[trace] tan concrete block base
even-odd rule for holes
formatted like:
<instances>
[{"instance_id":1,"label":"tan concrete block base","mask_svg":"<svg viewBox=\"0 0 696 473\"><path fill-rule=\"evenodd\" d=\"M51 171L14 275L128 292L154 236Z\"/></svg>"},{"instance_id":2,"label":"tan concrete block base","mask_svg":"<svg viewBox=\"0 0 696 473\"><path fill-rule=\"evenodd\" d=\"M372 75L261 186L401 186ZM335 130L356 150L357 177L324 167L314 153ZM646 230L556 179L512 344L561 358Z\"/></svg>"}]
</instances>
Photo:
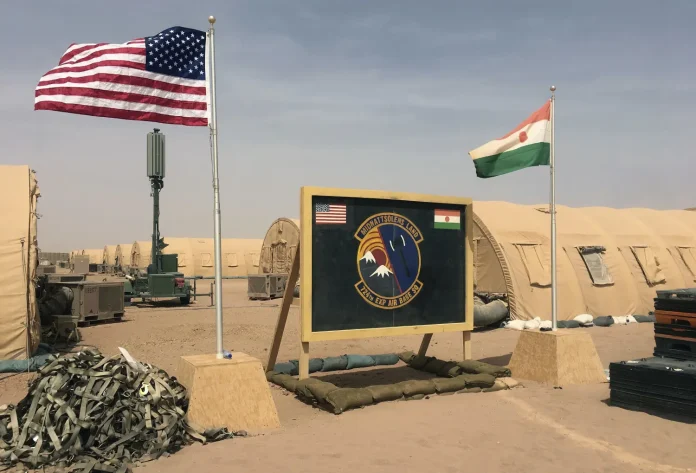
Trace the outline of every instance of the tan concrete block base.
<instances>
[{"instance_id":1,"label":"tan concrete block base","mask_svg":"<svg viewBox=\"0 0 696 473\"><path fill-rule=\"evenodd\" d=\"M561 329L554 332L528 331L522 331L509 365L513 377L520 379L525 379L559 386L575 384L593 384L607 382L603 367L591 337L587 332L580 329Z\"/></svg>"},{"instance_id":2,"label":"tan concrete block base","mask_svg":"<svg viewBox=\"0 0 696 473\"><path fill-rule=\"evenodd\" d=\"M217 359L216 355L195 355L180 358L177 377L180 383L187 388L189 399L188 420L201 428L217 428L226 427L231 431L245 430L251 432L264 431L280 427L279 417L260 360L240 352L234 352L231 359Z\"/></svg>"}]
</instances>

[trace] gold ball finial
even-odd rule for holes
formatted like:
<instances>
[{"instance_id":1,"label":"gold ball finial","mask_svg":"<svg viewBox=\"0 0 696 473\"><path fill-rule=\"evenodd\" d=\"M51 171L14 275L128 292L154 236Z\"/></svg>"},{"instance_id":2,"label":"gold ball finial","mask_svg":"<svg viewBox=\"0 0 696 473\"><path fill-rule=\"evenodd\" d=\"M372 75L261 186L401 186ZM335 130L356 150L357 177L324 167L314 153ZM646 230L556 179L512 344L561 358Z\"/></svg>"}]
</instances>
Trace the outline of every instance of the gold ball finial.
<instances>
[{"instance_id":1,"label":"gold ball finial","mask_svg":"<svg viewBox=\"0 0 696 473\"><path fill-rule=\"evenodd\" d=\"M556 90L556 86L554 85L553 85L550 87L550 91L553 92L557 91Z\"/></svg>"},{"instance_id":2,"label":"gold ball finial","mask_svg":"<svg viewBox=\"0 0 696 473\"><path fill-rule=\"evenodd\" d=\"M208 20L211 25L215 23L216 21L215 17L211 15L212 16L209 16Z\"/></svg>"}]
</instances>

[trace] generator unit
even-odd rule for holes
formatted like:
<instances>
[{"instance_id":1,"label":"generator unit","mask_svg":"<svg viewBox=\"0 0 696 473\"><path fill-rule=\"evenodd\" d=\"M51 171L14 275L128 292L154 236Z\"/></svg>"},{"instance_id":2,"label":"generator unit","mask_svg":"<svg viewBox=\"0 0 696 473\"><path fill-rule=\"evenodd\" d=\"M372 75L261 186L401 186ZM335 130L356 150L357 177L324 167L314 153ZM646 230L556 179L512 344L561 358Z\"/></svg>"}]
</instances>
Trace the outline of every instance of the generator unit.
<instances>
[{"instance_id":1,"label":"generator unit","mask_svg":"<svg viewBox=\"0 0 696 473\"><path fill-rule=\"evenodd\" d=\"M247 292L248 298L253 300L258 299L266 300L270 299L283 297L287 282L288 274L274 273L268 273L266 274L248 274L248 290Z\"/></svg>"},{"instance_id":2,"label":"generator unit","mask_svg":"<svg viewBox=\"0 0 696 473\"><path fill-rule=\"evenodd\" d=\"M73 265L72 272L78 274L86 274L90 272L89 256L80 255L73 257Z\"/></svg>"},{"instance_id":3,"label":"generator unit","mask_svg":"<svg viewBox=\"0 0 696 473\"><path fill-rule=\"evenodd\" d=\"M84 275L70 275L50 274L40 277L37 289L37 296L42 323L54 324L60 327L71 327L88 325L93 322L108 320L120 321L124 314L124 281L87 281Z\"/></svg>"}]
</instances>

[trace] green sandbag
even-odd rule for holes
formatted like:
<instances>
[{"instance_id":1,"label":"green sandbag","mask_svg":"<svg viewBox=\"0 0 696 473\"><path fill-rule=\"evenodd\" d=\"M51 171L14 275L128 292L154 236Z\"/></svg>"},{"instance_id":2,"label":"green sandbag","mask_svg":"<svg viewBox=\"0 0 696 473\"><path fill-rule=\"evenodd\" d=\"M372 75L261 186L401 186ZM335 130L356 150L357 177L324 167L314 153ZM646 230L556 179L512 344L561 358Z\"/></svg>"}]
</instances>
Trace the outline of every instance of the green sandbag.
<instances>
[{"instance_id":1,"label":"green sandbag","mask_svg":"<svg viewBox=\"0 0 696 473\"><path fill-rule=\"evenodd\" d=\"M432 357L426 364L423 368L423 371L434 374L438 374L448 362Z\"/></svg>"},{"instance_id":2,"label":"green sandbag","mask_svg":"<svg viewBox=\"0 0 696 473\"><path fill-rule=\"evenodd\" d=\"M416 355L413 351L407 351L397 354L398 358L402 360L405 363L409 364Z\"/></svg>"},{"instance_id":3,"label":"green sandbag","mask_svg":"<svg viewBox=\"0 0 696 473\"><path fill-rule=\"evenodd\" d=\"M509 389L507 385L502 381L500 380L496 380L493 386L489 388L483 389L483 392L494 392L502 390L506 390Z\"/></svg>"},{"instance_id":4,"label":"green sandbag","mask_svg":"<svg viewBox=\"0 0 696 473\"><path fill-rule=\"evenodd\" d=\"M424 398L426 396L423 394L415 394L415 395L407 397L406 400L420 400Z\"/></svg>"},{"instance_id":5,"label":"green sandbag","mask_svg":"<svg viewBox=\"0 0 696 473\"><path fill-rule=\"evenodd\" d=\"M312 392L308 389L308 386L313 384L320 383L324 383L320 380L315 378L309 378L305 379L296 381L295 393L301 398L308 400L313 400L314 396Z\"/></svg>"},{"instance_id":6,"label":"green sandbag","mask_svg":"<svg viewBox=\"0 0 696 473\"><path fill-rule=\"evenodd\" d=\"M344 356L323 358L323 365L321 369L322 372L337 371L346 370L348 362L347 358L344 354Z\"/></svg>"},{"instance_id":7,"label":"green sandbag","mask_svg":"<svg viewBox=\"0 0 696 473\"><path fill-rule=\"evenodd\" d=\"M272 382L273 382L273 377L279 373L275 371L269 371L265 373L265 374L267 381Z\"/></svg>"},{"instance_id":8,"label":"green sandbag","mask_svg":"<svg viewBox=\"0 0 696 473\"><path fill-rule=\"evenodd\" d=\"M474 360L465 360L457 363L464 373L475 374L483 373L491 375L495 377L511 377L511 371L506 366L498 366Z\"/></svg>"},{"instance_id":9,"label":"green sandbag","mask_svg":"<svg viewBox=\"0 0 696 473\"><path fill-rule=\"evenodd\" d=\"M289 361L284 363L276 363L273 369L273 371L280 373L291 375L298 375L298 367Z\"/></svg>"},{"instance_id":10,"label":"green sandbag","mask_svg":"<svg viewBox=\"0 0 696 473\"><path fill-rule=\"evenodd\" d=\"M370 367L375 365L375 361L372 356L362 355L347 355L347 365L346 369L349 370L357 368L361 368Z\"/></svg>"},{"instance_id":11,"label":"green sandbag","mask_svg":"<svg viewBox=\"0 0 696 473\"><path fill-rule=\"evenodd\" d=\"M273 382L281 386L287 390L293 392L295 391L298 380L292 376L285 374L278 374L272 378Z\"/></svg>"},{"instance_id":12,"label":"green sandbag","mask_svg":"<svg viewBox=\"0 0 696 473\"><path fill-rule=\"evenodd\" d=\"M399 358L396 354L381 354L379 355L371 355L375 362L375 366L390 365L398 364Z\"/></svg>"},{"instance_id":13,"label":"green sandbag","mask_svg":"<svg viewBox=\"0 0 696 473\"><path fill-rule=\"evenodd\" d=\"M456 362L450 361L445 363L442 367L436 374L442 377L455 377L461 374L461 370L458 366Z\"/></svg>"},{"instance_id":14,"label":"green sandbag","mask_svg":"<svg viewBox=\"0 0 696 473\"><path fill-rule=\"evenodd\" d=\"M478 393L482 391L482 389L478 387L475 387L471 388L467 388L460 390L456 392L457 394L466 393Z\"/></svg>"},{"instance_id":15,"label":"green sandbag","mask_svg":"<svg viewBox=\"0 0 696 473\"><path fill-rule=\"evenodd\" d=\"M333 408L335 414L339 414L347 410L362 407L373 403L373 397L369 390L365 388L339 388L332 391L326 395L326 400Z\"/></svg>"},{"instance_id":16,"label":"green sandbag","mask_svg":"<svg viewBox=\"0 0 696 473\"><path fill-rule=\"evenodd\" d=\"M436 387L432 380L411 380L409 381L405 381L398 384L402 387L404 396L409 397L418 394L428 395L436 393Z\"/></svg>"},{"instance_id":17,"label":"green sandbag","mask_svg":"<svg viewBox=\"0 0 696 473\"><path fill-rule=\"evenodd\" d=\"M328 382L327 382L322 381L318 383L309 383L306 387L311 393L316 400L320 403L326 403L326 398L329 393L339 388L333 384Z\"/></svg>"},{"instance_id":18,"label":"green sandbag","mask_svg":"<svg viewBox=\"0 0 696 473\"><path fill-rule=\"evenodd\" d=\"M467 388L476 387L484 389L492 387L494 385L496 378L492 375L484 373L477 374L463 374L457 377L464 380Z\"/></svg>"},{"instance_id":19,"label":"green sandbag","mask_svg":"<svg viewBox=\"0 0 696 473\"><path fill-rule=\"evenodd\" d=\"M309 373L313 373L318 371L322 371L324 360L320 358L314 358L309 360ZM290 360L290 363L294 365L297 370L299 370L299 360ZM296 374L300 371L297 371L293 374Z\"/></svg>"},{"instance_id":20,"label":"green sandbag","mask_svg":"<svg viewBox=\"0 0 696 473\"><path fill-rule=\"evenodd\" d=\"M398 384L391 384L387 385L379 385L369 386L366 388L371 394L375 403L392 401L400 399L403 395L403 391L402 387Z\"/></svg>"},{"instance_id":21,"label":"green sandbag","mask_svg":"<svg viewBox=\"0 0 696 473\"><path fill-rule=\"evenodd\" d=\"M409 366L415 369L422 370L423 370L426 365L432 358L432 357L423 356L419 355L416 355L416 356L412 358L409 364Z\"/></svg>"},{"instance_id":22,"label":"green sandbag","mask_svg":"<svg viewBox=\"0 0 696 473\"><path fill-rule=\"evenodd\" d=\"M432 381L435 386L437 393L446 393L455 392L466 388L467 384L466 380L460 377L453 378L436 378L432 380Z\"/></svg>"}]
</instances>

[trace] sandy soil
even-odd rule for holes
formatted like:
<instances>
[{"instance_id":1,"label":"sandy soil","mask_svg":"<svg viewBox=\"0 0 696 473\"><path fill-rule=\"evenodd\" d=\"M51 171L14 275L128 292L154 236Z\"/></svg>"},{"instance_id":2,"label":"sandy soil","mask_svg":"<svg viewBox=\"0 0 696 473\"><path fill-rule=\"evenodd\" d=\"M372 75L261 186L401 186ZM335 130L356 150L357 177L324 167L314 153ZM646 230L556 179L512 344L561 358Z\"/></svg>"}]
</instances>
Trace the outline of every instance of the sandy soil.
<instances>
[{"instance_id":1,"label":"sandy soil","mask_svg":"<svg viewBox=\"0 0 696 473\"><path fill-rule=\"evenodd\" d=\"M202 446L196 444L168 458L144 464L140 471L175 473L224 471L228 472L263 473L276 470L314 472L378 472L383 473L424 470L440 473L460 471L609 472L665 472L696 471L696 452L693 448L696 426L643 413L608 406L608 384L557 389L526 382L525 387L503 392L433 396L426 400L384 403L337 416L309 407L275 386L271 387L283 426L278 432ZM206 297L186 309L177 306L128 307L124 322L81 329L83 344L97 346L104 354L115 354L119 345L125 347L137 358L156 365L175 375L179 356L215 352L214 311ZM226 281L224 295L224 335L226 350L247 352L266 361L280 301L257 302L245 300L245 281ZM585 329L592 335L605 368L612 361L651 356L653 347L653 324ZM417 349L421 337L402 337L311 344L311 356L333 356L346 353L373 354ZM520 333L508 329L473 333L473 357L497 364L507 363ZM346 373L341 380L341 385L365 385L419 375L401 363L393 367ZM292 308L278 361L297 358L299 347L298 308ZM19 401L26 393L27 375L0 376L0 404ZM435 335L429 354L444 358L462 359L460 334Z\"/></svg>"}]
</instances>

